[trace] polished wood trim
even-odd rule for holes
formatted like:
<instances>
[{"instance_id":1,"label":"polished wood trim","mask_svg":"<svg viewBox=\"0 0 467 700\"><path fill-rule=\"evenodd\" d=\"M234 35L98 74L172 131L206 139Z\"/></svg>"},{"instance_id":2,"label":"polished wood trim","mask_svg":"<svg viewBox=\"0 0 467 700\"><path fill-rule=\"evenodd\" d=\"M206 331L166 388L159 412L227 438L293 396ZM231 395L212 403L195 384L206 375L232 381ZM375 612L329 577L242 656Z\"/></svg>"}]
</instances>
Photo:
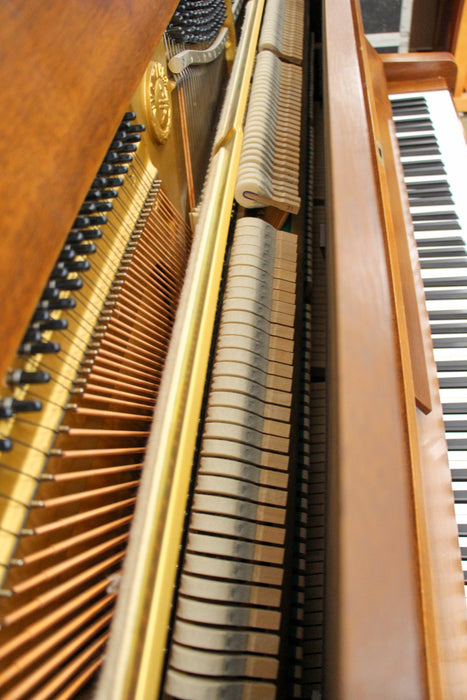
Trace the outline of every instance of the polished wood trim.
<instances>
[{"instance_id":1,"label":"polished wood trim","mask_svg":"<svg viewBox=\"0 0 467 700\"><path fill-rule=\"evenodd\" d=\"M423 90L422 84L425 84L425 89L448 89L453 95L456 82L457 68L454 58L449 52L431 52L429 53L385 54L380 54L389 90L392 93L401 91L398 86L405 86L406 91Z\"/></svg>"},{"instance_id":2,"label":"polished wood trim","mask_svg":"<svg viewBox=\"0 0 467 700\"><path fill-rule=\"evenodd\" d=\"M176 5L176 0L128 2L124 0L75 0L70 2L31 0L0 4L0 70L2 90L1 102L3 115L0 148L2 167L0 186L2 237L2 253L0 257L0 296L2 311L2 352L0 358L0 378L4 376L72 223L151 55Z\"/></svg>"},{"instance_id":3,"label":"polished wood trim","mask_svg":"<svg viewBox=\"0 0 467 700\"><path fill-rule=\"evenodd\" d=\"M455 88L454 98L454 102L458 111L467 112L467 2L463 2L463 6L462 13L459 19L458 28L454 52L455 59L458 66L458 75Z\"/></svg>"},{"instance_id":4,"label":"polished wood trim","mask_svg":"<svg viewBox=\"0 0 467 700\"><path fill-rule=\"evenodd\" d=\"M431 409L431 398L426 368L426 360L420 325L419 313L407 240L407 231L412 229L410 214L408 208L404 209L401 198L400 180L395 158L399 158L397 145L392 132L392 112L382 63L379 56L366 41L362 48L363 66L366 78L367 92L367 102L369 106L373 138L375 145L375 160L378 171L389 251L393 258L395 285L400 285L400 298L398 310L406 326L409 346L415 396L418 407L427 414Z\"/></svg>"},{"instance_id":5,"label":"polished wood trim","mask_svg":"<svg viewBox=\"0 0 467 700\"><path fill-rule=\"evenodd\" d=\"M328 363L329 400L327 550L325 628L325 696L332 698L379 698L383 689L387 697L425 698L428 684L422 629L422 613L418 565L414 550L416 533L410 472L410 453L399 341L395 320L395 310L371 134L355 35L352 3L326 1L323 43L325 47L327 133L328 271L329 346Z\"/></svg>"}]
</instances>

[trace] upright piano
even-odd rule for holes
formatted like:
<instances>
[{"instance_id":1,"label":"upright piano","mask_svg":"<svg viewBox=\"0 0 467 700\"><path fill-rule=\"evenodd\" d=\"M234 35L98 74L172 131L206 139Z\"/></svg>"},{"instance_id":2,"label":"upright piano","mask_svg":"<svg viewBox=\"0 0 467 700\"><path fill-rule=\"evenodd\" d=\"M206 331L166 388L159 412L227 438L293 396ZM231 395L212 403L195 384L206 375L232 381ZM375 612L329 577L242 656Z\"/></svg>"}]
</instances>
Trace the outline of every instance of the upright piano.
<instances>
[{"instance_id":1,"label":"upright piano","mask_svg":"<svg viewBox=\"0 0 467 700\"><path fill-rule=\"evenodd\" d=\"M449 53L378 55L365 41L358 1L206 0L58 3L6 2L0 9L0 48L4 113L0 191L3 243L0 264L3 339L0 354L0 693L2 698L233 698L464 698L467 691L467 623L463 568L467 571L467 401L467 268L466 145L452 101L457 67Z\"/></svg>"}]
</instances>

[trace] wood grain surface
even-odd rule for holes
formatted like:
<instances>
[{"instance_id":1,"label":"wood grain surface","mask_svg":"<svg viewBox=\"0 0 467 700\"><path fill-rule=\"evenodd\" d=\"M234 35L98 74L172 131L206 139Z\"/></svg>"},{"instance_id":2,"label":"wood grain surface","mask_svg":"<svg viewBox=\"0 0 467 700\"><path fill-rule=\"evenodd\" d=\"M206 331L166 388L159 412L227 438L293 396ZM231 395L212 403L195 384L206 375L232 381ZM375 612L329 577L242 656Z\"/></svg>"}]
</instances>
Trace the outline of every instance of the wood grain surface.
<instances>
[{"instance_id":1,"label":"wood grain surface","mask_svg":"<svg viewBox=\"0 0 467 700\"><path fill-rule=\"evenodd\" d=\"M2 312L0 375L2 379L16 349L65 238L149 59L176 5L176 0L157 2L150 0L115 0L111 3L100 0L73 0L66 3L56 0L44 3L39 0L13 0L0 5L0 75L2 114L2 128L0 136L0 156L2 167L0 178L0 213L2 244L0 259L0 301Z\"/></svg>"}]
</instances>

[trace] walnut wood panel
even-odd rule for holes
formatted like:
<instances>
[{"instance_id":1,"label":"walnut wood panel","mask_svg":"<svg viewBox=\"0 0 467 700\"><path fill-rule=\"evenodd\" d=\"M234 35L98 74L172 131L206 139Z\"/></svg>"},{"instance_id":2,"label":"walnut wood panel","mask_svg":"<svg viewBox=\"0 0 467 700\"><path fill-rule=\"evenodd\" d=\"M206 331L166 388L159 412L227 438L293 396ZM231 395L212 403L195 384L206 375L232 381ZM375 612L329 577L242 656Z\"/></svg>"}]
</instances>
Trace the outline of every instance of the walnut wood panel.
<instances>
[{"instance_id":1,"label":"walnut wood panel","mask_svg":"<svg viewBox=\"0 0 467 700\"><path fill-rule=\"evenodd\" d=\"M462 12L460 16L454 49L454 54L458 69L458 75L455 89L454 100L456 107L458 111L467 112L467 2L464 2Z\"/></svg>"},{"instance_id":2,"label":"walnut wood panel","mask_svg":"<svg viewBox=\"0 0 467 700\"><path fill-rule=\"evenodd\" d=\"M328 525L325 663L326 697L363 698L388 697L426 698L427 678L423 644L420 587L415 541L416 537L410 477L410 455L400 353L384 229L358 55L353 26L352 3L326 1L325 10L327 160L329 223L328 241L329 317L330 352L328 357L330 422L329 427Z\"/></svg>"},{"instance_id":3,"label":"walnut wood panel","mask_svg":"<svg viewBox=\"0 0 467 700\"><path fill-rule=\"evenodd\" d=\"M379 56L366 41L362 51L364 71L369 88L367 92L367 100L370 110L373 138L375 145L375 159L377 164L387 236L396 268L395 274L400 280L402 296L400 307L400 314L405 316L409 344L415 395L417 406L426 413L431 410L431 397L426 368L426 360L420 325L419 312L415 290L407 239L407 227L412 228L408 205L404 211L401 198L400 181L396 163L400 164L397 142L393 137L392 122L392 112L382 63Z\"/></svg>"},{"instance_id":4,"label":"walnut wood panel","mask_svg":"<svg viewBox=\"0 0 467 700\"><path fill-rule=\"evenodd\" d=\"M0 374L2 378L19 342L66 236L131 96L176 5L176 0L130 2L119 0L109 3L99 0L84 0L65 3L55 0L45 3L38 0L15 0L0 5L0 75L2 112L0 195L2 238L2 253L0 257L0 299L2 310L2 349L0 359Z\"/></svg>"},{"instance_id":5,"label":"walnut wood panel","mask_svg":"<svg viewBox=\"0 0 467 700\"><path fill-rule=\"evenodd\" d=\"M389 91L393 93L407 89L407 91L430 89L449 89L452 94L455 88L457 72L457 67L453 56L446 52L430 52L430 53L384 54L380 55L383 64Z\"/></svg>"}]
</instances>

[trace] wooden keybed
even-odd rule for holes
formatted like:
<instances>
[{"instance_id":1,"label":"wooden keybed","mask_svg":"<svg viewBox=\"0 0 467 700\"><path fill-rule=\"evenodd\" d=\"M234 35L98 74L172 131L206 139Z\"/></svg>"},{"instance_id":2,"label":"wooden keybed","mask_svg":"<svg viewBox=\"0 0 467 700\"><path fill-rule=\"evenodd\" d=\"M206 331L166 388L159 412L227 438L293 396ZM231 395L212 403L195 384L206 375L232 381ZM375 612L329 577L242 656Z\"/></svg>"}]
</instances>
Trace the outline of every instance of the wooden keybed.
<instances>
[{"instance_id":1,"label":"wooden keybed","mask_svg":"<svg viewBox=\"0 0 467 700\"><path fill-rule=\"evenodd\" d=\"M441 417L434 364L430 358L429 331L411 238L408 246L398 239L402 227L410 229L388 122L387 83L393 91L424 85L453 87L454 65L448 57L384 57L382 64L365 43L357 2L324 2L324 23L328 217L327 230L329 334L329 425L327 615L324 673L328 697L378 697L384 687L389 696L460 698L467 683L466 616ZM176 3L139 2L137 12L130 13L125 2L107 8L88 2L64 10L59 3L49 4L44 12L34 2L16 12L3 7L0 25L6 105L13 108L13 117L6 121L2 142L6 153L0 188L5 251L0 264L0 296L4 312L4 339L0 361L0 375L4 375L79 206ZM124 683L113 687L112 697L131 697L140 664L154 648L154 639L144 640L148 647L122 658L114 649L108 663L110 671L131 658L131 667L123 669ZM119 636L126 612L123 607L113 634ZM40 71L29 72L35 55L41 55ZM73 56L62 60L64 35ZM39 52L31 37L43 37L45 48ZM159 680L156 676L148 683L155 698ZM157 664L162 665L163 639L157 648ZM135 594L140 606L148 591L142 589ZM109 671L99 692L105 698ZM47 102L47 116L36 107ZM21 36L25 52L16 51Z\"/></svg>"}]
</instances>

